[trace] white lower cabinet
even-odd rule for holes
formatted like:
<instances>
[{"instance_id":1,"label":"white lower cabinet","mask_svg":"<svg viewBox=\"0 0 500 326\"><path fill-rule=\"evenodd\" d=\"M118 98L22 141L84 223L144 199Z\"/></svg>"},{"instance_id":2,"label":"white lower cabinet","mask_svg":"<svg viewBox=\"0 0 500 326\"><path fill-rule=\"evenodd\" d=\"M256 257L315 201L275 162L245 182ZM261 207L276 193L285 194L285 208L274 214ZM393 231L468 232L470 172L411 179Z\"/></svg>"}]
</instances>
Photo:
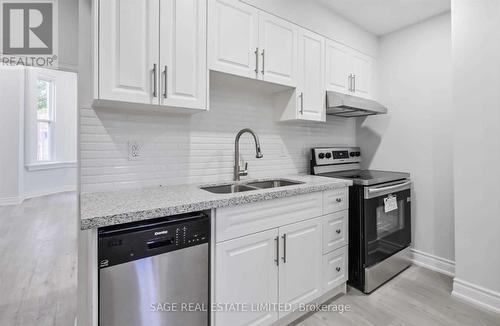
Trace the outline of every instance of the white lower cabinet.
<instances>
[{"instance_id":1,"label":"white lower cabinet","mask_svg":"<svg viewBox=\"0 0 500 326\"><path fill-rule=\"evenodd\" d=\"M330 191L320 192L232 207L217 209L215 216L215 283L212 288L215 307L214 320L216 326L269 325L284 317L301 305L310 303L332 290L333 295L340 293L341 285L347 281L347 209L333 213L329 201L323 203L322 198L335 198L346 193L347 188L342 188L334 193ZM306 209L298 210L289 201L308 203ZM238 235L232 238L231 233Z\"/></svg>"},{"instance_id":2,"label":"white lower cabinet","mask_svg":"<svg viewBox=\"0 0 500 326\"><path fill-rule=\"evenodd\" d=\"M338 248L342 247L346 245L348 241L348 234L347 230L348 226L348 211L342 211L336 213L330 214L323 217L323 253L327 253Z\"/></svg>"},{"instance_id":3,"label":"white lower cabinet","mask_svg":"<svg viewBox=\"0 0 500 326\"><path fill-rule=\"evenodd\" d=\"M272 310L259 312L229 311L225 304L243 304L278 303L278 280L277 249L278 229L274 229L216 244L215 283L215 301L223 311L215 313L215 325L220 326L253 325L266 325L270 324L278 319L278 312Z\"/></svg>"},{"instance_id":4,"label":"white lower cabinet","mask_svg":"<svg viewBox=\"0 0 500 326\"><path fill-rule=\"evenodd\" d=\"M279 228L280 238L281 239L280 252L281 259L279 269L279 301L283 304L290 304L292 309L296 309L300 303L308 303L320 296L322 293L322 262L321 221L320 217L315 219L304 221ZM280 318L286 315L290 311L283 311L278 314Z\"/></svg>"},{"instance_id":5,"label":"white lower cabinet","mask_svg":"<svg viewBox=\"0 0 500 326\"><path fill-rule=\"evenodd\" d=\"M333 289L347 281L348 277L348 246L345 246L323 256L323 291L326 292Z\"/></svg>"}]
</instances>

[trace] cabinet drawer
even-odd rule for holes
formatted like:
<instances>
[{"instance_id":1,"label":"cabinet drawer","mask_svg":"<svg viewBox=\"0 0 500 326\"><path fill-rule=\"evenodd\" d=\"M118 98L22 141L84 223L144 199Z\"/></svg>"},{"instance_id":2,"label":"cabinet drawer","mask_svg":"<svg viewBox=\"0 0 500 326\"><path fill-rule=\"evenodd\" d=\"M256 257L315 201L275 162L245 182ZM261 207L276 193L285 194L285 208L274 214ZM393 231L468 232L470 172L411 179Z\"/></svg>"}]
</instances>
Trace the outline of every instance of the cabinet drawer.
<instances>
[{"instance_id":1,"label":"cabinet drawer","mask_svg":"<svg viewBox=\"0 0 500 326\"><path fill-rule=\"evenodd\" d=\"M348 277L348 246L345 246L323 256L323 293L329 291L347 281Z\"/></svg>"},{"instance_id":2,"label":"cabinet drawer","mask_svg":"<svg viewBox=\"0 0 500 326\"><path fill-rule=\"evenodd\" d=\"M322 215L322 192L315 192L307 194L265 201L237 206L221 208L216 210L216 242L219 242L257 232L320 216Z\"/></svg>"},{"instance_id":3,"label":"cabinet drawer","mask_svg":"<svg viewBox=\"0 0 500 326\"><path fill-rule=\"evenodd\" d=\"M348 209L348 188L339 188L341 189L336 189L324 192L323 195L324 199L323 200L323 214L328 214Z\"/></svg>"},{"instance_id":4,"label":"cabinet drawer","mask_svg":"<svg viewBox=\"0 0 500 326\"><path fill-rule=\"evenodd\" d=\"M323 231L323 253L325 254L341 247L345 246L348 242L348 210L343 211L327 215L322 217Z\"/></svg>"}]
</instances>

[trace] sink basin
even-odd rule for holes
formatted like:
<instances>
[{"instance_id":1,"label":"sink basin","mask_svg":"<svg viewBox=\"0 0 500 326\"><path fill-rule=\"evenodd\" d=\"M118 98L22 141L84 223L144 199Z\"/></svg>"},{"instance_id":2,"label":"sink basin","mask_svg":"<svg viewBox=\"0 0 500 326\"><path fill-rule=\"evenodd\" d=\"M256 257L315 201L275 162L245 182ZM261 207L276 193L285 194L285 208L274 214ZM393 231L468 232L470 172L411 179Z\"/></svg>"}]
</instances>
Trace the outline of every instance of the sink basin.
<instances>
[{"instance_id":1,"label":"sink basin","mask_svg":"<svg viewBox=\"0 0 500 326\"><path fill-rule=\"evenodd\" d=\"M257 188L250 187L242 184L226 184L228 185L213 186L205 187L201 187L201 189L214 193L218 194L222 194L235 193L249 191L253 190L257 190Z\"/></svg>"},{"instance_id":2,"label":"sink basin","mask_svg":"<svg viewBox=\"0 0 500 326\"><path fill-rule=\"evenodd\" d=\"M273 188L301 184L305 183L303 182L281 179L271 180L259 181L243 183L233 184L229 184L214 186L201 187L201 189L214 193L218 194L222 194L235 193L256 190Z\"/></svg>"},{"instance_id":3,"label":"sink basin","mask_svg":"<svg viewBox=\"0 0 500 326\"><path fill-rule=\"evenodd\" d=\"M275 180L268 180L264 181L252 182L247 183L247 185L258 188L263 189L271 188L288 186L293 185L302 184L305 182L294 181L282 179L277 179Z\"/></svg>"}]
</instances>

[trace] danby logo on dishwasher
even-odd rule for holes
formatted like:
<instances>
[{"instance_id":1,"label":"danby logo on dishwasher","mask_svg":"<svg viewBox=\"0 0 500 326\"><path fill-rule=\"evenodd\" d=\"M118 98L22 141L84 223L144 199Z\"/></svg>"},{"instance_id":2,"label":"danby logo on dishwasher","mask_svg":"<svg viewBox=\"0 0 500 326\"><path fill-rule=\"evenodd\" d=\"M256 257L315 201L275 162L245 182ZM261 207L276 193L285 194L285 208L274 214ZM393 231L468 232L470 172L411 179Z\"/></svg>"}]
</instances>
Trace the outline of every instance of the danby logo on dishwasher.
<instances>
[{"instance_id":1,"label":"danby logo on dishwasher","mask_svg":"<svg viewBox=\"0 0 500 326\"><path fill-rule=\"evenodd\" d=\"M154 233L155 236L168 234L168 230L163 230L165 231L158 231Z\"/></svg>"}]
</instances>

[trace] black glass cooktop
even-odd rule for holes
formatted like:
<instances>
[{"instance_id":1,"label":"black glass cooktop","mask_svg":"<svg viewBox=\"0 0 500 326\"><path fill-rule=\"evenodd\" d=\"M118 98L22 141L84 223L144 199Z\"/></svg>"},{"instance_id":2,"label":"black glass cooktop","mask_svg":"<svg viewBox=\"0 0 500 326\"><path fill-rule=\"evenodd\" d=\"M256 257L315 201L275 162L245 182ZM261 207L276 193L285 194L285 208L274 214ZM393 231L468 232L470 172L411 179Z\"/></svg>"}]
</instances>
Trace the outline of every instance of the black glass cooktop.
<instances>
[{"instance_id":1,"label":"black glass cooktop","mask_svg":"<svg viewBox=\"0 0 500 326\"><path fill-rule=\"evenodd\" d=\"M394 172L389 171L369 170L346 170L348 171L332 172L320 174L320 176L352 180L354 184L363 185L371 185L399 180L406 179L410 177L410 173Z\"/></svg>"}]
</instances>

